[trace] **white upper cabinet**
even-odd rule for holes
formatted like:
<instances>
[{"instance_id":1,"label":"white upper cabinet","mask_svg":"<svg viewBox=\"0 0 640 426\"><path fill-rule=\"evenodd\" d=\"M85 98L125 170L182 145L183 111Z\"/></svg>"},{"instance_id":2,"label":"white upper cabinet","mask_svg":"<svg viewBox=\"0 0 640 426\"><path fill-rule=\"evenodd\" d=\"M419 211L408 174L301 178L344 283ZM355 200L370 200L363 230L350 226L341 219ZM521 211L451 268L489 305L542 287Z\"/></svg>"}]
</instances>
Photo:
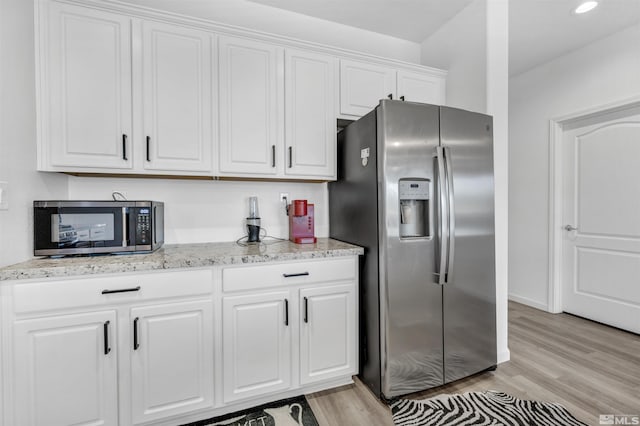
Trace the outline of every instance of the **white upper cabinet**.
<instances>
[{"instance_id":1,"label":"white upper cabinet","mask_svg":"<svg viewBox=\"0 0 640 426\"><path fill-rule=\"evenodd\" d=\"M287 49L285 55L285 127L286 157L285 175L335 179L336 149L336 105L338 60L332 56Z\"/></svg>"},{"instance_id":2,"label":"white upper cabinet","mask_svg":"<svg viewBox=\"0 0 640 426\"><path fill-rule=\"evenodd\" d=\"M374 107L378 105L380 99L388 98L390 96L395 98L395 70L392 68L369 63L347 60L342 60L340 64L340 113L345 115L362 116L371 111Z\"/></svg>"},{"instance_id":3,"label":"white upper cabinet","mask_svg":"<svg viewBox=\"0 0 640 426\"><path fill-rule=\"evenodd\" d=\"M142 25L143 47L142 55L143 63L144 147L144 168L148 170L165 170L210 172L212 164L212 112L211 41L212 35L206 32L162 23L144 21Z\"/></svg>"},{"instance_id":4,"label":"white upper cabinet","mask_svg":"<svg viewBox=\"0 0 640 426\"><path fill-rule=\"evenodd\" d=\"M130 169L132 165L132 123L131 112L132 98L131 75L131 19L125 16L51 1L41 12L48 25L41 28L39 65L42 72L39 86L40 154L40 170L51 170L71 166L77 169L104 167L115 169Z\"/></svg>"},{"instance_id":5,"label":"white upper cabinet","mask_svg":"<svg viewBox=\"0 0 640 426\"><path fill-rule=\"evenodd\" d=\"M435 104L444 104L445 72L435 69L352 53L336 52L327 47L220 26L215 23L167 14L120 2L88 2L86 6L75 0L35 0L36 28L38 135L38 170L77 173L189 176L327 181L336 179L336 118L356 119L370 112L381 100L388 98Z\"/></svg>"},{"instance_id":6,"label":"white upper cabinet","mask_svg":"<svg viewBox=\"0 0 640 426\"><path fill-rule=\"evenodd\" d=\"M399 70L397 73L397 93L398 99L415 102L426 103L441 105L445 103L445 85L443 77L421 73Z\"/></svg>"},{"instance_id":7,"label":"white upper cabinet","mask_svg":"<svg viewBox=\"0 0 640 426\"><path fill-rule=\"evenodd\" d=\"M283 169L282 134L283 112L283 49L273 45L241 38L227 37L219 37L219 105L220 127L220 175L260 175L273 176Z\"/></svg>"},{"instance_id":8,"label":"white upper cabinet","mask_svg":"<svg viewBox=\"0 0 640 426\"><path fill-rule=\"evenodd\" d=\"M39 170L78 172L153 174L191 174L208 175L212 173L213 136L212 45L213 34L183 26L143 20L127 16L54 1L41 0L38 4L40 16L38 49L40 81L38 92L39 124Z\"/></svg>"},{"instance_id":9,"label":"white upper cabinet","mask_svg":"<svg viewBox=\"0 0 640 426\"><path fill-rule=\"evenodd\" d=\"M348 60L340 60L340 114L346 118L361 117L375 108L381 99L392 99L442 105L445 101L445 73L439 70L433 70L426 69L422 72L399 69L372 63Z\"/></svg>"}]
</instances>

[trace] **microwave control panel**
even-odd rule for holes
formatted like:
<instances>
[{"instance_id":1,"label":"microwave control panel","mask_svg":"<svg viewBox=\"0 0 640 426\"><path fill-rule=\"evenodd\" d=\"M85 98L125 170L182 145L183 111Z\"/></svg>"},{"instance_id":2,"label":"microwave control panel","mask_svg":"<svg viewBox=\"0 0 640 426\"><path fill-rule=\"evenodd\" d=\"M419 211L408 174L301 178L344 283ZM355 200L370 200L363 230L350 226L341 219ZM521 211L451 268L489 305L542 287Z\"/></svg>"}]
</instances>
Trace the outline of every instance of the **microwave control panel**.
<instances>
[{"instance_id":1,"label":"microwave control panel","mask_svg":"<svg viewBox=\"0 0 640 426\"><path fill-rule=\"evenodd\" d=\"M136 216L136 245L146 245L150 244L150 208L141 208L137 209Z\"/></svg>"}]
</instances>

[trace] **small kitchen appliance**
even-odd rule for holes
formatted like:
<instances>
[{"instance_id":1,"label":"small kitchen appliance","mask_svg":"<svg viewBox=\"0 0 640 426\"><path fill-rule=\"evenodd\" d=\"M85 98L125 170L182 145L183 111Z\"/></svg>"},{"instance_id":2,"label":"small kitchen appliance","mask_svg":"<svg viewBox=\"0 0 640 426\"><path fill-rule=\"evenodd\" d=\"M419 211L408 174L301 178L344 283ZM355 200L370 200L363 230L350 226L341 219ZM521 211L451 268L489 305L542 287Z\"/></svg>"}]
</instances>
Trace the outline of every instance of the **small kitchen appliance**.
<instances>
[{"instance_id":1,"label":"small kitchen appliance","mask_svg":"<svg viewBox=\"0 0 640 426\"><path fill-rule=\"evenodd\" d=\"M153 252L164 244L164 203L155 201L34 201L34 255L56 256L84 254L98 254L132 252Z\"/></svg>"},{"instance_id":2,"label":"small kitchen appliance","mask_svg":"<svg viewBox=\"0 0 640 426\"><path fill-rule=\"evenodd\" d=\"M261 223L258 206L258 198L255 196L249 198L249 217L246 218L247 232L248 236L247 243L256 243L260 242L260 227Z\"/></svg>"},{"instance_id":3,"label":"small kitchen appliance","mask_svg":"<svg viewBox=\"0 0 640 426\"><path fill-rule=\"evenodd\" d=\"M289 217L289 240L298 244L314 244L317 240L314 234L314 204L307 203L307 200L293 200L291 204L287 208L287 213Z\"/></svg>"}]
</instances>

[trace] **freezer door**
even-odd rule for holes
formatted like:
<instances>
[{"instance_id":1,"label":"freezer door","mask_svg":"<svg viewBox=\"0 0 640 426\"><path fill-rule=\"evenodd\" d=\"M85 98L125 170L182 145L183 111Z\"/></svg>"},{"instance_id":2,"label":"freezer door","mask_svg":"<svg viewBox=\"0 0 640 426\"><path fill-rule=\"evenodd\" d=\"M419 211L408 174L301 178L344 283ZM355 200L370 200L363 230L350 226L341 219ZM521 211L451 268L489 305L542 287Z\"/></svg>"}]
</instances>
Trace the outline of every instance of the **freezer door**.
<instances>
[{"instance_id":1,"label":"freezer door","mask_svg":"<svg viewBox=\"0 0 640 426\"><path fill-rule=\"evenodd\" d=\"M383 100L377 108L378 152L379 217L380 249L379 255L380 271L380 304L382 397L390 398L443 384L442 319L442 286L438 285L434 271L435 245L434 158L439 142L438 106L405 102ZM427 236L401 237L400 226L402 220L413 220L407 216L422 211L429 215L429 221L424 225L430 229ZM424 199L424 193L421 186L425 181L428 185L429 203L417 210L402 211L399 194L400 187L407 198ZM407 188L413 182L418 182L417 193L411 196L411 187Z\"/></svg>"},{"instance_id":2,"label":"freezer door","mask_svg":"<svg viewBox=\"0 0 640 426\"><path fill-rule=\"evenodd\" d=\"M442 107L440 113L441 145L444 149L445 162L450 184L451 240L448 250L448 277L443 287L444 325L444 348L445 382L450 382L486 369L496 364L496 303L494 239L494 198L492 120L490 116L457 109Z\"/></svg>"}]
</instances>

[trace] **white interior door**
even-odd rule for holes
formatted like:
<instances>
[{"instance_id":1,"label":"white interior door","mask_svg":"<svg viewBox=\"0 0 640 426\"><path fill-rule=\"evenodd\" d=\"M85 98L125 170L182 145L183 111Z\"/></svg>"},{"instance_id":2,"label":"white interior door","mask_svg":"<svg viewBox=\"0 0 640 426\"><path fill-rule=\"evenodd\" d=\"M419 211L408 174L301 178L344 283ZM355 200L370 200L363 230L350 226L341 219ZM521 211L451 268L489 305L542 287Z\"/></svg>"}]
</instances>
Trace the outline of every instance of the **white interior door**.
<instances>
[{"instance_id":1,"label":"white interior door","mask_svg":"<svg viewBox=\"0 0 640 426\"><path fill-rule=\"evenodd\" d=\"M593 119L565 132L563 142L563 160L564 164L563 189L564 198L563 213L563 289L562 302L564 311L588 318L640 334L640 111L636 108L622 117Z\"/></svg>"}]
</instances>

